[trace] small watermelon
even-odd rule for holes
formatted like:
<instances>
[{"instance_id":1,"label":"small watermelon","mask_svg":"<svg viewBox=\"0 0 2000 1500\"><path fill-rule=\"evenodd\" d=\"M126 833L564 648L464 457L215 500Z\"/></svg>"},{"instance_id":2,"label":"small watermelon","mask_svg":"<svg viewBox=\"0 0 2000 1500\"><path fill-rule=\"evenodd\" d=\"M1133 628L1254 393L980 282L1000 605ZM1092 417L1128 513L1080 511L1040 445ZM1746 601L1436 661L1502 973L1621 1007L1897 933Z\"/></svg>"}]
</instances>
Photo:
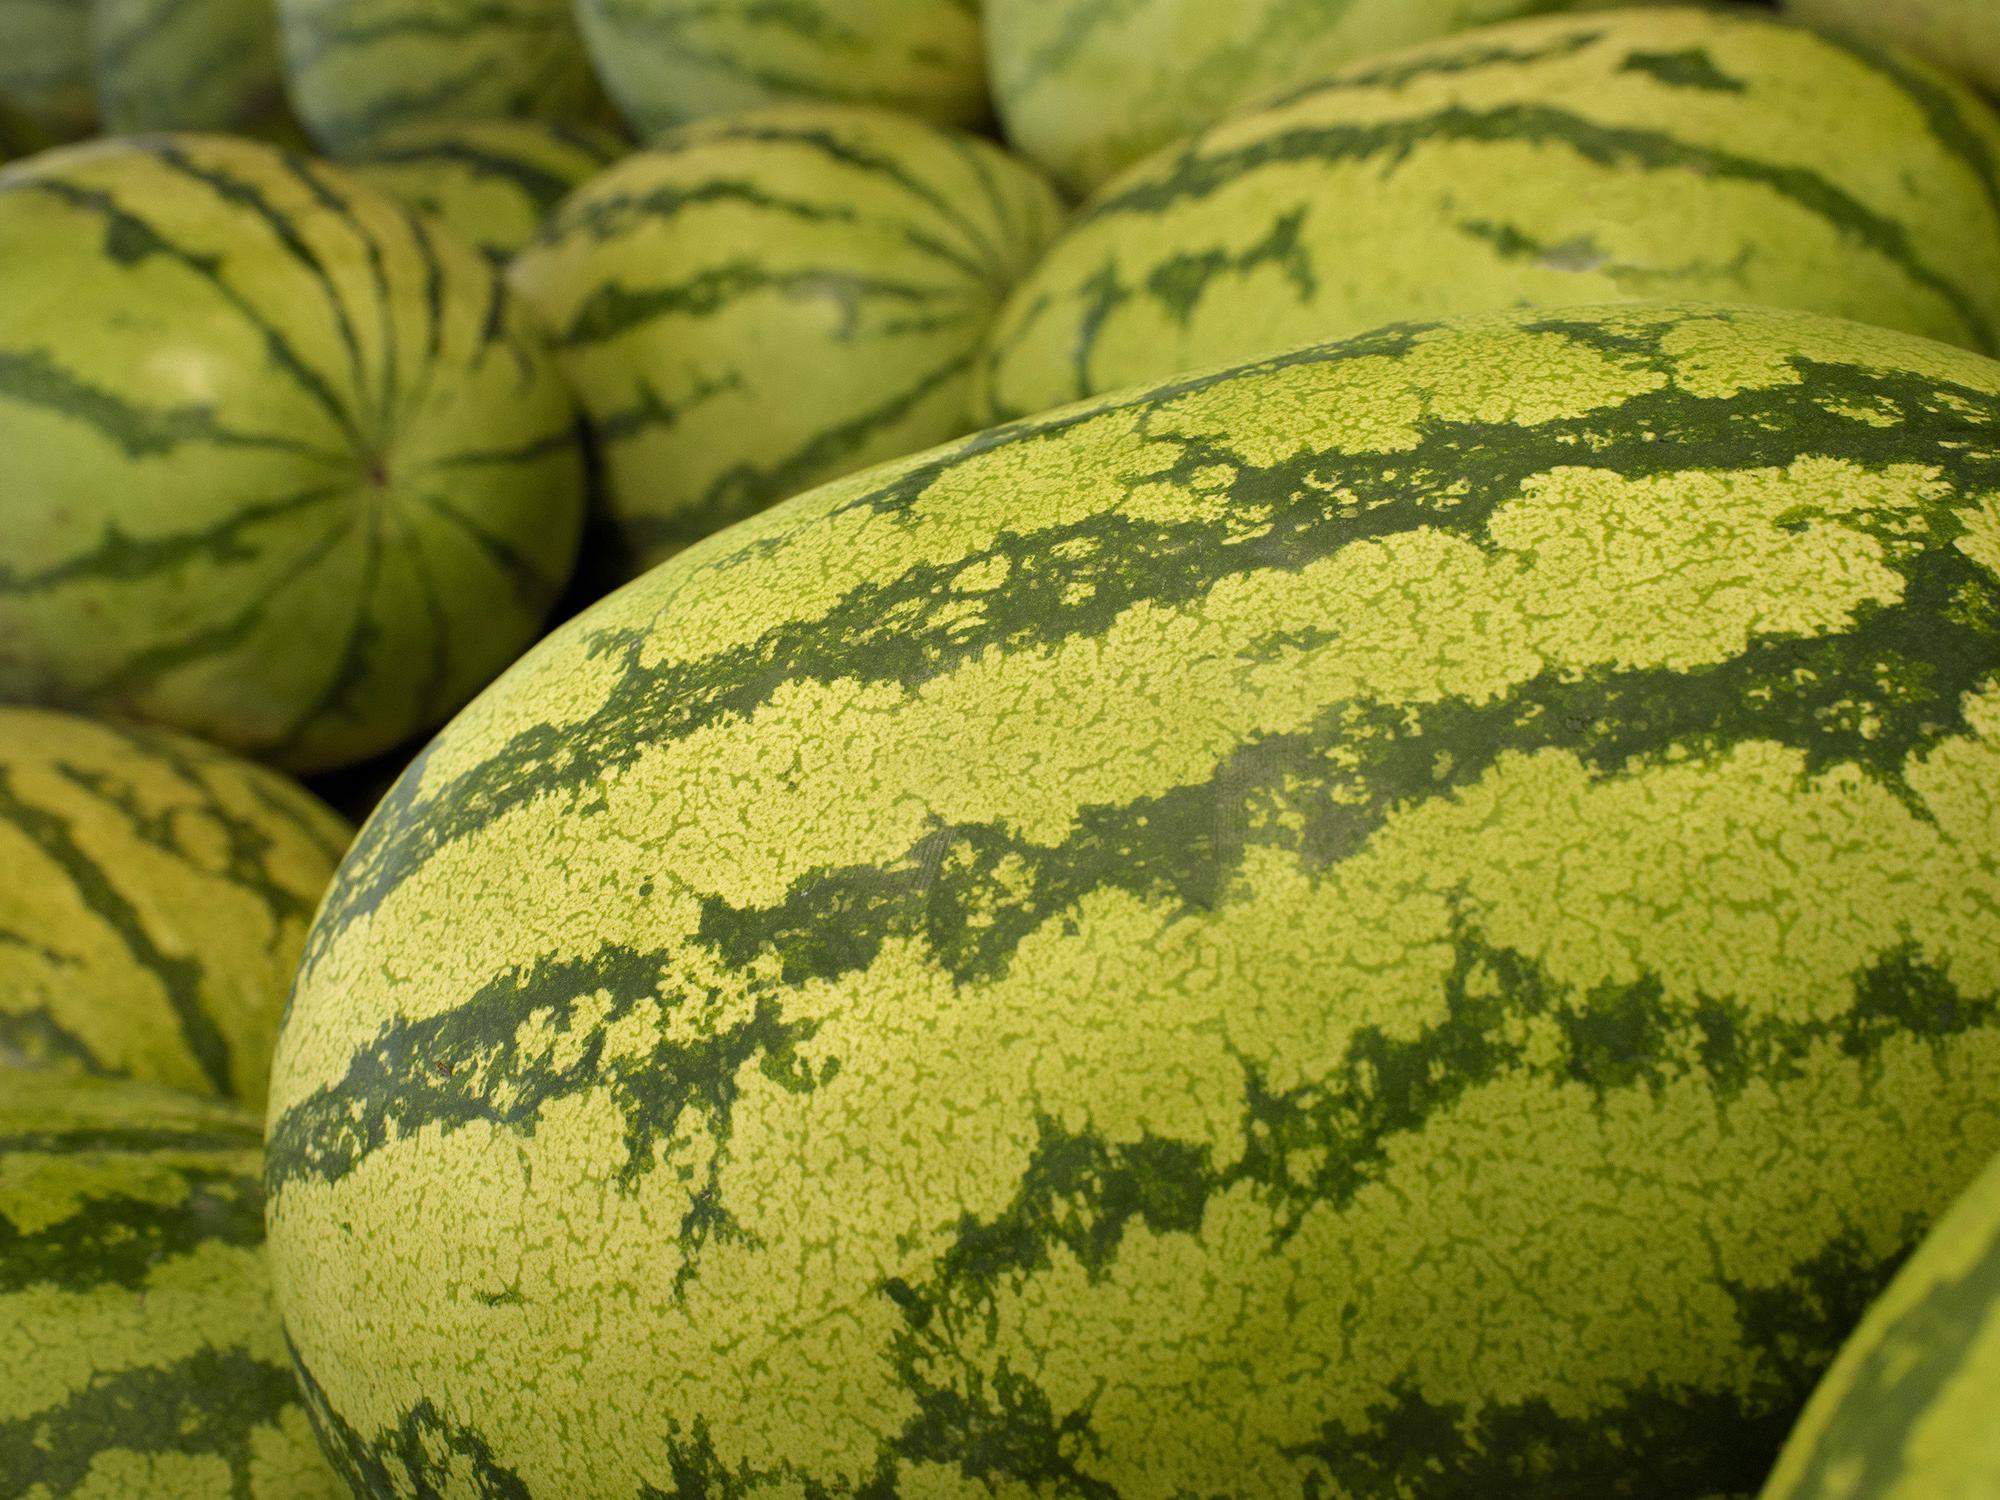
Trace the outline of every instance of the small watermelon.
<instances>
[{"instance_id":1,"label":"small watermelon","mask_svg":"<svg viewBox=\"0 0 2000 1500\"><path fill-rule=\"evenodd\" d=\"M297 134L283 95L273 0L89 0L96 93L104 130L120 134L177 130L230 132L288 139Z\"/></svg>"},{"instance_id":2,"label":"small watermelon","mask_svg":"<svg viewBox=\"0 0 2000 1500\"><path fill-rule=\"evenodd\" d=\"M275 0L289 97L310 135L332 155L348 155L375 138L404 125L510 117L562 120L597 120L605 111L567 0Z\"/></svg>"},{"instance_id":3,"label":"small watermelon","mask_svg":"<svg viewBox=\"0 0 2000 1500\"><path fill-rule=\"evenodd\" d=\"M25 267L0 307L0 695L157 721L300 772L354 762L436 726L532 639L574 562L584 480L574 410L562 380L483 255L339 170L244 139L160 135L49 151L0 177L0 265Z\"/></svg>"},{"instance_id":4,"label":"small watermelon","mask_svg":"<svg viewBox=\"0 0 2000 1500\"><path fill-rule=\"evenodd\" d=\"M0 1375L0 1494L12 1500L344 1500L344 1491L320 1454L292 1372L271 1294L263 1237L259 1120L236 1107L129 1080L81 1079L30 1070L0 1073Z\"/></svg>"},{"instance_id":5,"label":"small watermelon","mask_svg":"<svg viewBox=\"0 0 2000 1500\"><path fill-rule=\"evenodd\" d=\"M2000 119L1968 91L1910 61L1824 37L1752 9L1646 8L1512 22L1360 64L1210 129L1112 181L1082 210L1001 312L982 371L981 417L992 422L1143 381L1393 322L1506 307L1676 297L1797 306L2000 352Z\"/></svg>"},{"instance_id":6,"label":"small watermelon","mask_svg":"<svg viewBox=\"0 0 2000 1500\"><path fill-rule=\"evenodd\" d=\"M852 105L790 105L687 125L594 179L562 205L543 238L513 263L512 283L539 315L589 416L605 466L608 506L631 555L648 564L717 528L825 480L970 430L970 366L999 302L1059 227L1061 203L1040 173L987 141L884 110Z\"/></svg>"},{"instance_id":7,"label":"small watermelon","mask_svg":"<svg viewBox=\"0 0 2000 1500\"><path fill-rule=\"evenodd\" d=\"M793 102L837 102L885 105L942 125L977 126L989 115L978 0L639 0L576 0L577 13L599 74L630 125L643 139L667 128L712 115Z\"/></svg>"},{"instance_id":8,"label":"small watermelon","mask_svg":"<svg viewBox=\"0 0 2000 1500\"><path fill-rule=\"evenodd\" d=\"M20 112L54 140L71 140L90 133L96 122L90 65L89 0L0 0L0 105Z\"/></svg>"},{"instance_id":9,"label":"small watermelon","mask_svg":"<svg viewBox=\"0 0 2000 1500\"><path fill-rule=\"evenodd\" d=\"M315 922L276 1053L267 1174L278 1299L336 1460L363 1495L575 1500L740 1496L1673 1500L1755 1491L1812 1386L1906 1250L2000 1146L2000 364L1935 342L1793 312L1684 305L1517 313L1385 330L992 431L804 495L692 547L546 639L434 741L362 830Z\"/></svg>"},{"instance_id":10,"label":"small watermelon","mask_svg":"<svg viewBox=\"0 0 2000 1500\"><path fill-rule=\"evenodd\" d=\"M1943 68L1982 84L1989 92L2000 93L2000 5L1993 0L1784 0L1787 9L1800 20L1904 46Z\"/></svg>"},{"instance_id":11,"label":"small watermelon","mask_svg":"<svg viewBox=\"0 0 2000 1500\"><path fill-rule=\"evenodd\" d=\"M0 958L0 1062L38 1061L144 1077L262 1107L277 1023L309 922L353 830L323 805L279 774L165 731L104 723L31 708L0 707Z\"/></svg>"},{"instance_id":12,"label":"small watermelon","mask_svg":"<svg viewBox=\"0 0 2000 1500\"><path fill-rule=\"evenodd\" d=\"M1764 1493L1764 1500L1990 1500L2000 1493L2000 1159L1996 1159L1939 1224L1869 1313L1812 1398Z\"/></svg>"},{"instance_id":13,"label":"small watermelon","mask_svg":"<svg viewBox=\"0 0 2000 1500\"><path fill-rule=\"evenodd\" d=\"M561 198L627 152L626 142L602 126L530 120L498 119L408 126L379 139L348 161L355 175L438 219L500 264L506 262L537 235Z\"/></svg>"}]
</instances>

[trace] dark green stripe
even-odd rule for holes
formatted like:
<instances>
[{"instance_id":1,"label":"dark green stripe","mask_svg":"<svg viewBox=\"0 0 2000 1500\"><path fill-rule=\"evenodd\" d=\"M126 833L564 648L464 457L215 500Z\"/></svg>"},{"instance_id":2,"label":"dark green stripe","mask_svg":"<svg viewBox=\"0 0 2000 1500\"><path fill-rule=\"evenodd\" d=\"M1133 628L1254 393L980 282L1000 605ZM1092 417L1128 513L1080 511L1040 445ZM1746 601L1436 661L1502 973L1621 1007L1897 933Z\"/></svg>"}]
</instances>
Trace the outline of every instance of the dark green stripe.
<instances>
[{"instance_id":1,"label":"dark green stripe","mask_svg":"<svg viewBox=\"0 0 2000 1500\"><path fill-rule=\"evenodd\" d=\"M515 188L545 214L574 186L574 178L517 155L503 155L494 150L461 140L376 149L357 159L360 165L379 167L416 166L428 167L445 166L459 169L476 179L499 182Z\"/></svg>"},{"instance_id":2,"label":"dark green stripe","mask_svg":"<svg viewBox=\"0 0 2000 1500\"><path fill-rule=\"evenodd\" d=\"M354 605L349 630L337 653L327 653L328 673L322 691L305 700L265 753L280 760L298 749L313 733L327 729L329 720L343 719L362 725L378 717L361 699L372 678L370 655L383 648L382 631L374 615L384 559L382 508L373 505L363 510L360 534L363 551L361 576L353 588Z\"/></svg>"},{"instance_id":3,"label":"dark green stripe","mask_svg":"<svg viewBox=\"0 0 2000 1500\"><path fill-rule=\"evenodd\" d=\"M264 1242L262 1186L254 1159L246 1171L176 1162L174 1172L185 1184L184 1194L166 1205L155 1197L93 1192L60 1220L33 1233L21 1234L5 1216L0 1214L0 1297L38 1286L51 1286L76 1293L114 1286L141 1292L164 1262L191 1254L210 1243L257 1250Z\"/></svg>"},{"instance_id":4,"label":"dark green stripe","mask_svg":"<svg viewBox=\"0 0 2000 1500\"><path fill-rule=\"evenodd\" d=\"M444 521L450 529L471 542L475 550L507 580L519 607L526 615L539 619L551 607L567 579L549 575L537 563L440 493L418 492L411 497L428 513Z\"/></svg>"},{"instance_id":5,"label":"dark green stripe","mask_svg":"<svg viewBox=\"0 0 2000 1500\"><path fill-rule=\"evenodd\" d=\"M242 1111L240 1124L216 1118L230 1112L226 1106L216 1105L211 1112L172 1123L107 1126L79 1125L46 1129L0 1128L0 1157L32 1154L65 1157L92 1155L128 1155L139 1157L228 1153L256 1153L261 1147L261 1133L255 1120ZM5 1097L5 1078L0 1076L0 1103L7 1111L0 1119L12 1125L24 1116L19 1104ZM183 1097L163 1086L144 1086L177 1104ZM80 1085L81 1108L89 1108L95 1090ZM106 1087L105 1092L114 1097L125 1089Z\"/></svg>"}]
</instances>

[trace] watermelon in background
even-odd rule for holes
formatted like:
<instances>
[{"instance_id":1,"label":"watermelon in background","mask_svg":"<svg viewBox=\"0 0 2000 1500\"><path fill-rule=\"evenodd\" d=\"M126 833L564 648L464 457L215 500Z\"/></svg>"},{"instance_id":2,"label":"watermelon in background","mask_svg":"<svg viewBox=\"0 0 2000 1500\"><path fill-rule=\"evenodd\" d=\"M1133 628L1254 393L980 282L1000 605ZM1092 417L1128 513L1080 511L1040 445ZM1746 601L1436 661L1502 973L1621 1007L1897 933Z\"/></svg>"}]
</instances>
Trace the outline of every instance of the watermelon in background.
<instances>
[{"instance_id":1,"label":"watermelon in background","mask_svg":"<svg viewBox=\"0 0 2000 1500\"><path fill-rule=\"evenodd\" d=\"M220 131L289 139L297 133L283 95L273 0L90 0L95 87L104 130L122 134L167 130Z\"/></svg>"},{"instance_id":2,"label":"watermelon in background","mask_svg":"<svg viewBox=\"0 0 2000 1500\"><path fill-rule=\"evenodd\" d=\"M365 1494L616 1500L663 1494L961 1494L1447 1500L1676 1500L1756 1489L1814 1382L1897 1262L2000 1143L2000 365L1945 345L1790 311L1625 305L1392 328L993 431L817 490L697 544L547 638L437 738L358 836L312 932L274 1063L268 1177L279 1303L338 1462Z\"/></svg>"},{"instance_id":3,"label":"watermelon in background","mask_svg":"<svg viewBox=\"0 0 2000 1500\"><path fill-rule=\"evenodd\" d=\"M2000 1427L1995 1408L2000 1389L2000 1159L1996 1159L1931 1233L1870 1312L1815 1393L1764 1493L1764 1500L1989 1500L2000 1493Z\"/></svg>"},{"instance_id":4,"label":"watermelon in background","mask_svg":"<svg viewBox=\"0 0 2000 1500\"><path fill-rule=\"evenodd\" d=\"M558 373L485 258L455 236L331 166L230 137L156 136L51 151L0 178L0 264L35 267L0 302L0 695L156 721L300 772L353 763L438 725L532 640L574 563L584 486L575 412Z\"/></svg>"},{"instance_id":5,"label":"watermelon in background","mask_svg":"<svg viewBox=\"0 0 2000 1500\"><path fill-rule=\"evenodd\" d=\"M543 237L513 263L512 283L538 314L589 416L605 469L607 504L626 553L643 565L759 509L830 478L970 430L969 374L975 352L1002 298L1060 226L1061 203L1039 172L988 141L873 107L795 104L687 125L595 178L563 204Z\"/></svg>"},{"instance_id":6,"label":"watermelon in background","mask_svg":"<svg viewBox=\"0 0 2000 1500\"><path fill-rule=\"evenodd\" d=\"M45 132L18 109L0 99L0 166L46 148L50 142Z\"/></svg>"},{"instance_id":7,"label":"watermelon in background","mask_svg":"<svg viewBox=\"0 0 2000 1500\"><path fill-rule=\"evenodd\" d=\"M54 140L70 140L90 133L96 121L90 73L89 0L0 0L0 104L24 115Z\"/></svg>"},{"instance_id":8,"label":"watermelon in background","mask_svg":"<svg viewBox=\"0 0 2000 1500\"><path fill-rule=\"evenodd\" d=\"M1363 63L1215 127L1114 179L1080 212L1001 312L981 372L980 416L989 422L1187 370L1397 321L1512 306L1681 297L1795 306L1920 333L1983 350L2000 350L2000 119L1969 91L1910 61L1807 31L1749 9L1650 8L1512 22Z\"/></svg>"},{"instance_id":9,"label":"watermelon in background","mask_svg":"<svg viewBox=\"0 0 2000 1500\"><path fill-rule=\"evenodd\" d=\"M501 119L408 126L379 139L348 162L355 175L439 220L502 264L538 235L551 211L565 195L630 150L626 142L606 127L556 122Z\"/></svg>"},{"instance_id":10,"label":"watermelon in background","mask_svg":"<svg viewBox=\"0 0 2000 1500\"><path fill-rule=\"evenodd\" d=\"M275 772L168 732L21 707L0 707L0 970L0 1063L38 1062L130 1075L236 1099L260 1111L280 1015L308 924L353 830L323 804Z\"/></svg>"},{"instance_id":11,"label":"watermelon in background","mask_svg":"<svg viewBox=\"0 0 2000 1500\"><path fill-rule=\"evenodd\" d=\"M149 1084L0 1070L0 1351L0 1495L39 1500L349 1500L316 1446L272 1301L263 1241L259 1119L240 1108Z\"/></svg>"},{"instance_id":12,"label":"watermelon in background","mask_svg":"<svg viewBox=\"0 0 2000 1500\"><path fill-rule=\"evenodd\" d=\"M607 108L590 70L567 0L276 0L287 85L293 107L315 141L335 157L355 153L375 138L405 125L504 117L568 120L598 120Z\"/></svg>"},{"instance_id":13,"label":"watermelon in background","mask_svg":"<svg viewBox=\"0 0 2000 1500\"><path fill-rule=\"evenodd\" d=\"M1080 197L1124 167L1218 119L1247 100L1361 57L1527 13L1575 8L1575 0L1250 0L1221 5L1212 0L984 0L986 45L996 104L1009 141Z\"/></svg>"},{"instance_id":14,"label":"watermelon in background","mask_svg":"<svg viewBox=\"0 0 2000 1500\"><path fill-rule=\"evenodd\" d=\"M1866 36L1881 42L1899 44L1950 71L1970 79L1994 93L2000 93L2000 5L1993 0L1786 0L1786 9L1802 21Z\"/></svg>"},{"instance_id":15,"label":"watermelon in background","mask_svg":"<svg viewBox=\"0 0 2000 1500\"><path fill-rule=\"evenodd\" d=\"M627 121L641 137L706 116L800 101L881 104L942 125L978 126L989 114L978 0L614 0L577 0L577 13L598 72Z\"/></svg>"}]
</instances>

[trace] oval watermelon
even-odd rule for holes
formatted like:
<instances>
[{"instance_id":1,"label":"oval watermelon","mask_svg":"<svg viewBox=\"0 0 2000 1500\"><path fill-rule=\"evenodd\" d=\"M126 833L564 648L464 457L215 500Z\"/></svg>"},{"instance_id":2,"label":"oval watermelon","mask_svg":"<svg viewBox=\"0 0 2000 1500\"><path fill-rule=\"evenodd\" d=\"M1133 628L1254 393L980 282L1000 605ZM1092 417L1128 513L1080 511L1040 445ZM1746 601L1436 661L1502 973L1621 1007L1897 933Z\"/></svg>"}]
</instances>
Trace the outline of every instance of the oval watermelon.
<instances>
[{"instance_id":1,"label":"oval watermelon","mask_svg":"<svg viewBox=\"0 0 2000 1500\"><path fill-rule=\"evenodd\" d=\"M1781 0L1787 10L1804 22L1868 36L1878 41L1902 45L1939 66L1980 83L1991 92L2000 92L2000 8L1990 0Z\"/></svg>"},{"instance_id":2,"label":"oval watermelon","mask_svg":"<svg viewBox=\"0 0 2000 1500\"><path fill-rule=\"evenodd\" d=\"M583 482L575 413L562 380L482 255L336 169L245 140L167 135L50 151L0 178L0 264L34 267L0 303L0 695L156 720L298 771L357 761L439 723L532 639L575 559Z\"/></svg>"},{"instance_id":3,"label":"oval watermelon","mask_svg":"<svg viewBox=\"0 0 2000 1500\"><path fill-rule=\"evenodd\" d=\"M598 72L629 124L642 137L707 116L802 101L880 104L944 125L978 125L989 114L977 0L661 0L577 0L577 14Z\"/></svg>"},{"instance_id":4,"label":"oval watermelon","mask_svg":"<svg viewBox=\"0 0 2000 1500\"><path fill-rule=\"evenodd\" d=\"M276 0L288 97L311 136L330 154L345 155L399 126L504 116L557 120L585 120L599 118L607 107L593 77L567 0Z\"/></svg>"},{"instance_id":5,"label":"oval watermelon","mask_svg":"<svg viewBox=\"0 0 2000 1500\"><path fill-rule=\"evenodd\" d=\"M261 1110L278 1020L309 922L353 830L321 803L282 776L180 736L21 707L0 707L0 976L0 1062L64 1063L229 1096Z\"/></svg>"},{"instance_id":6,"label":"oval watermelon","mask_svg":"<svg viewBox=\"0 0 2000 1500\"><path fill-rule=\"evenodd\" d=\"M1059 227L1061 204L1039 172L988 142L884 110L846 105L792 105L695 123L600 175L564 203L543 237L513 263L511 282L538 313L590 418L605 467L607 504L628 552L647 564L721 526L822 481L970 430L969 369L998 303Z\"/></svg>"},{"instance_id":7,"label":"oval watermelon","mask_svg":"<svg viewBox=\"0 0 2000 1500\"><path fill-rule=\"evenodd\" d=\"M2000 120L1970 93L1925 69L1757 14L1677 7L1511 22L1360 64L1203 133L1111 182L1072 222L1000 314L982 370L981 416L992 421L1190 369L1398 321L1512 306L1680 297L1801 306L1993 351L2000 346Z\"/></svg>"},{"instance_id":8,"label":"oval watermelon","mask_svg":"<svg viewBox=\"0 0 2000 1500\"><path fill-rule=\"evenodd\" d=\"M1869 1313L1812 1398L1764 1492L1764 1500L1989 1500L2000 1491L2000 1421L1996 1421L1996 1394L2000 1392L2000 1158L1996 1160L1934 1229Z\"/></svg>"},{"instance_id":9,"label":"oval watermelon","mask_svg":"<svg viewBox=\"0 0 2000 1500\"><path fill-rule=\"evenodd\" d=\"M567 193L626 153L628 145L612 131L599 126L530 120L499 119L410 126L388 134L349 160L355 176L433 216L484 251L492 260L503 264L534 239L557 204Z\"/></svg>"},{"instance_id":10,"label":"oval watermelon","mask_svg":"<svg viewBox=\"0 0 2000 1500\"><path fill-rule=\"evenodd\" d=\"M31 1070L0 1073L0 1351L0 1495L39 1500L342 1500L342 1489L317 1448L272 1301L263 1238L259 1121L236 1107L133 1081L73 1078Z\"/></svg>"},{"instance_id":11,"label":"oval watermelon","mask_svg":"<svg viewBox=\"0 0 2000 1500\"><path fill-rule=\"evenodd\" d=\"M89 0L94 82L104 130L124 134L168 130L220 131L291 140L298 133L284 98L273 0Z\"/></svg>"},{"instance_id":12,"label":"oval watermelon","mask_svg":"<svg viewBox=\"0 0 2000 1500\"><path fill-rule=\"evenodd\" d=\"M90 73L89 10L87 0L0 0L0 104L17 110L55 140L70 140L87 134L95 127L95 110Z\"/></svg>"},{"instance_id":13,"label":"oval watermelon","mask_svg":"<svg viewBox=\"0 0 2000 1500\"><path fill-rule=\"evenodd\" d=\"M1815 1379L1907 1247L2000 1144L2000 365L1932 342L1791 312L1633 307L1399 327L1000 430L823 488L694 546L540 644L430 746L359 835L314 926L274 1065L267 1185L279 1302L340 1462L367 1495L944 1494L1594 1500L1753 1491Z\"/></svg>"}]
</instances>

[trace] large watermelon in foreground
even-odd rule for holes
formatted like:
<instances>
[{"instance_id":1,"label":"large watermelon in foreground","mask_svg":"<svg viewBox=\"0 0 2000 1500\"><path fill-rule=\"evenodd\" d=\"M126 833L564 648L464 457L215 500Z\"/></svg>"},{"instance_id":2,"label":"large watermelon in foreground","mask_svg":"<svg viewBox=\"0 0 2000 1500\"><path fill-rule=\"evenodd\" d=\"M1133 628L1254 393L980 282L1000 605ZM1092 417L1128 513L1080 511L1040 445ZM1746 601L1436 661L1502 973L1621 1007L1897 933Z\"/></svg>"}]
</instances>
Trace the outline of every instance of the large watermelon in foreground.
<instances>
[{"instance_id":1,"label":"large watermelon in foreground","mask_svg":"<svg viewBox=\"0 0 2000 1500\"><path fill-rule=\"evenodd\" d=\"M235 1107L148 1084L29 1071L0 1071L0 1464L0 1494L11 1500L337 1500L343 1491L318 1450L290 1370L263 1249L259 1121Z\"/></svg>"},{"instance_id":2,"label":"large watermelon in foreground","mask_svg":"<svg viewBox=\"0 0 2000 1500\"><path fill-rule=\"evenodd\" d=\"M1667 1500L1754 1489L1816 1377L1907 1248L2000 1142L2000 364L1906 336L1784 312L1636 307L1396 328L997 431L818 490L694 546L546 640L429 747L361 833L310 936L274 1065L268 1180L279 1300L326 1433L362 1493L607 1500L666 1494L815 1495Z\"/></svg>"}]
</instances>

